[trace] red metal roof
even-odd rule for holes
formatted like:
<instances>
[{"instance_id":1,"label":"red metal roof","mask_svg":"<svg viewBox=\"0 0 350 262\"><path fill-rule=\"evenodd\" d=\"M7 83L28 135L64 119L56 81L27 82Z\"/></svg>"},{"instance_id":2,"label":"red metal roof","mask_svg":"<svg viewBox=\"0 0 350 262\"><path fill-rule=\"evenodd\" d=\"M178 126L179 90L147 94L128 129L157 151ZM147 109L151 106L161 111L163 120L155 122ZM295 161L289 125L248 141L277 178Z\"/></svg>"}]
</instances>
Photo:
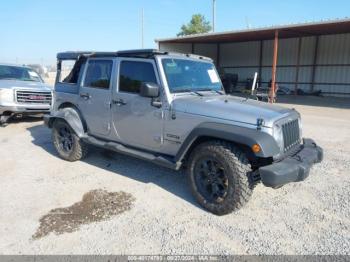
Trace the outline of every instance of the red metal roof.
<instances>
[{"instance_id":1,"label":"red metal roof","mask_svg":"<svg viewBox=\"0 0 350 262\"><path fill-rule=\"evenodd\" d=\"M218 33L213 33L199 34L180 37L161 39L157 39L154 41L161 43L206 43L229 42L239 42L274 39L274 33L277 29L279 32L279 38L290 38L306 36L323 35L347 33L350 33L350 19L339 19L337 20L333 20L309 23L287 25L243 30L222 32Z\"/></svg>"}]
</instances>

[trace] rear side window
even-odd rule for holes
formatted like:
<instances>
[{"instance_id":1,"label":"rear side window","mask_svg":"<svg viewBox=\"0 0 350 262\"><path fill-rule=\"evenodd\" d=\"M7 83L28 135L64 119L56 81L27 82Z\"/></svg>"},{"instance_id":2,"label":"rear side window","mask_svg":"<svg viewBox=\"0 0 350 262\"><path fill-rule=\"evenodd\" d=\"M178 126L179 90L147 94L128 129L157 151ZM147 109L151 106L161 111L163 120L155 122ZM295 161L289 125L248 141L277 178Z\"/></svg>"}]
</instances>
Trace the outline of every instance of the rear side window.
<instances>
[{"instance_id":1,"label":"rear side window","mask_svg":"<svg viewBox=\"0 0 350 262\"><path fill-rule=\"evenodd\" d=\"M86 59L80 59L76 61L74 60L64 60L59 63L61 63L60 66L61 67L60 72L60 77L59 82L63 83L76 84L78 83L78 80L81 68Z\"/></svg>"},{"instance_id":2,"label":"rear side window","mask_svg":"<svg viewBox=\"0 0 350 262\"><path fill-rule=\"evenodd\" d=\"M105 89L109 89L110 82L111 78L112 68L113 62L110 60L90 60L87 69L84 84L84 86Z\"/></svg>"},{"instance_id":3,"label":"rear side window","mask_svg":"<svg viewBox=\"0 0 350 262\"><path fill-rule=\"evenodd\" d=\"M119 87L119 91L124 92L135 93L139 93L141 84L145 82L157 83L156 76L154 70L153 64L148 62L128 61L122 61L120 68Z\"/></svg>"}]
</instances>

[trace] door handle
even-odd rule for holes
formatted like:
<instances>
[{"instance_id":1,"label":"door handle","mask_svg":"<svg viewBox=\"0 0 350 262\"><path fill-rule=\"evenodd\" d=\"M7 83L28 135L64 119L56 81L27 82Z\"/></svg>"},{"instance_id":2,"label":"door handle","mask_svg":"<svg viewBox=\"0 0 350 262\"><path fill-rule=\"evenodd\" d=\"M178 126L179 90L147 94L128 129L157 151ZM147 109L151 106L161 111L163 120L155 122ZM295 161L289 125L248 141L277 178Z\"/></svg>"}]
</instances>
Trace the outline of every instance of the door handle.
<instances>
[{"instance_id":1,"label":"door handle","mask_svg":"<svg viewBox=\"0 0 350 262\"><path fill-rule=\"evenodd\" d=\"M112 100L112 103L117 105L120 106L128 104L122 99L115 99L117 100Z\"/></svg>"},{"instance_id":2,"label":"door handle","mask_svg":"<svg viewBox=\"0 0 350 262\"><path fill-rule=\"evenodd\" d=\"M87 100L91 98L91 95L88 93L80 93L80 97L85 98L83 99Z\"/></svg>"}]
</instances>

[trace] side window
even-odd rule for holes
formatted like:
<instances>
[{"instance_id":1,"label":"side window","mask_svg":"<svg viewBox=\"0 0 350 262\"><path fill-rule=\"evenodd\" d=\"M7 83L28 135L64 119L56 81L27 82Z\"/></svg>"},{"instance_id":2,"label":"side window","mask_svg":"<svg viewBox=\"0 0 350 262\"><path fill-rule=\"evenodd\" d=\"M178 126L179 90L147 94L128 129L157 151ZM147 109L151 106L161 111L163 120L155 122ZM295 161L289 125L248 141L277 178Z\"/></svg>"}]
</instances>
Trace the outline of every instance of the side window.
<instances>
[{"instance_id":1,"label":"side window","mask_svg":"<svg viewBox=\"0 0 350 262\"><path fill-rule=\"evenodd\" d=\"M157 83L156 76L154 70L154 68L152 64L148 62L128 61L122 61L120 66L119 87L119 91L124 92L135 93L139 93L141 84L144 82L148 82Z\"/></svg>"},{"instance_id":2,"label":"side window","mask_svg":"<svg viewBox=\"0 0 350 262\"><path fill-rule=\"evenodd\" d=\"M76 61L74 60L66 60L60 61L60 66L61 70L60 73L60 77L59 82L63 83L76 84L77 84L83 60L81 59Z\"/></svg>"},{"instance_id":3,"label":"side window","mask_svg":"<svg viewBox=\"0 0 350 262\"><path fill-rule=\"evenodd\" d=\"M113 62L110 60L89 60L88 65L84 82L84 86L89 87L91 87L103 89L109 89L110 82Z\"/></svg>"}]
</instances>

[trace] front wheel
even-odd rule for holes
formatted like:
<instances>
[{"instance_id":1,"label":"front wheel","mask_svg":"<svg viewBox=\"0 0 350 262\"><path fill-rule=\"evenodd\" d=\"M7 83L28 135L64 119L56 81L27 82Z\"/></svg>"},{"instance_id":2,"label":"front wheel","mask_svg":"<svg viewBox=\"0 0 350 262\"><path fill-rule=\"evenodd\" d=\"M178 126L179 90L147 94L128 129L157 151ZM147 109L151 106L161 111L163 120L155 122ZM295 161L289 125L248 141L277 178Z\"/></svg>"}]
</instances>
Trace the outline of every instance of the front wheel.
<instances>
[{"instance_id":1,"label":"front wheel","mask_svg":"<svg viewBox=\"0 0 350 262\"><path fill-rule=\"evenodd\" d=\"M253 190L253 186L249 181L249 173L252 171L250 165L244 153L232 144L222 141L211 141L198 145L192 153L189 160L188 171L189 180L192 192L195 197L201 206L213 213L219 215L224 215L239 209L249 200Z\"/></svg>"},{"instance_id":2,"label":"front wheel","mask_svg":"<svg viewBox=\"0 0 350 262\"><path fill-rule=\"evenodd\" d=\"M66 160L71 162L76 161L82 159L87 155L88 151L88 146L82 141L80 139L75 133L66 121L58 119L53 123L52 133L52 137L53 143L60 157Z\"/></svg>"},{"instance_id":3,"label":"front wheel","mask_svg":"<svg viewBox=\"0 0 350 262\"><path fill-rule=\"evenodd\" d=\"M11 117L13 115L10 114L8 115L0 115L0 125L3 125L7 123Z\"/></svg>"}]
</instances>

